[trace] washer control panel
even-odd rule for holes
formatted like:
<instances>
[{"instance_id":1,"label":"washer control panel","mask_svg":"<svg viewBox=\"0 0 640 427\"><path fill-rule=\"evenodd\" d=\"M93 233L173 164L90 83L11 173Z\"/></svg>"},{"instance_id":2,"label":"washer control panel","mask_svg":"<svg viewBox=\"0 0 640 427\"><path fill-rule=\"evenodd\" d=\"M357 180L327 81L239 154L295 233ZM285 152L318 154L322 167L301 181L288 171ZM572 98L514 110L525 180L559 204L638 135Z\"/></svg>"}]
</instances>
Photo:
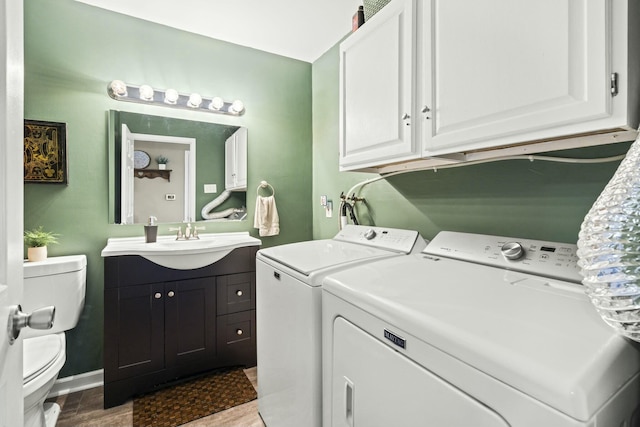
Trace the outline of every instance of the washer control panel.
<instances>
[{"instance_id":1,"label":"washer control panel","mask_svg":"<svg viewBox=\"0 0 640 427\"><path fill-rule=\"evenodd\" d=\"M355 225L348 224L333 238L336 240L358 244L407 254L413 251L418 253L424 249L426 244L417 231L373 226Z\"/></svg>"},{"instance_id":2,"label":"washer control panel","mask_svg":"<svg viewBox=\"0 0 640 427\"><path fill-rule=\"evenodd\" d=\"M553 278L578 283L582 280L580 269L577 264L578 258L576 254L577 246L573 244L548 242L534 240L465 233L442 231L430 242L423 252L430 255L451 258Z\"/></svg>"}]
</instances>

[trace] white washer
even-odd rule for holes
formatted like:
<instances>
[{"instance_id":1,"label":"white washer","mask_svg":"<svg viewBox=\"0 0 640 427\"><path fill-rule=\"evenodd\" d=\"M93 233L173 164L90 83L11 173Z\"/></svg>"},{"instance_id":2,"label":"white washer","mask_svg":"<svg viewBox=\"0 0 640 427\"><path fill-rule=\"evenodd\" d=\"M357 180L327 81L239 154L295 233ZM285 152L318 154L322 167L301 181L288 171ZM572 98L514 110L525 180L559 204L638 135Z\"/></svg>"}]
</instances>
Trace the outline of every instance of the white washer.
<instances>
[{"instance_id":1,"label":"white washer","mask_svg":"<svg viewBox=\"0 0 640 427\"><path fill-rule=\"evenodd\" d=\"M640 347L625 339L601 320L581 288L574 245L448 232L440 232L421 254L384 260L332 274L323 282L323 427L336 426L377 427L423 425L447 427L578 427L640 427Z\"/></svg>"},{"instance_id":2,"label":"white washer","mask_svg":"<svg viewBox=\"0 0 640 427\"><path fill-rule=\"evenodd\" d=\"M259 412L268 427L319 427L321 423L321 402L322 398L321 371L321 280L328 274L351 266L421 251L426 244L416 231L366 226L347 225L332 239L301 242L263 249L257 252L256 283L257 349L258 367L258 402Z\"/></svg>"}]
</instances>

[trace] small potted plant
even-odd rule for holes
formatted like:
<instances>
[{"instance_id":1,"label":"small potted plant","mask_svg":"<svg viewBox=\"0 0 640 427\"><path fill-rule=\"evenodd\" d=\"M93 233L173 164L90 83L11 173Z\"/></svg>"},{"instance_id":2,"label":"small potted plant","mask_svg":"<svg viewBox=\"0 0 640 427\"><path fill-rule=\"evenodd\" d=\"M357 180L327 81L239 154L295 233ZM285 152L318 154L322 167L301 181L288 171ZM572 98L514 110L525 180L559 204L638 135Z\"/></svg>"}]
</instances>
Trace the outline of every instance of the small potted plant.
<instances>
[{"instance_id":1,"label":"small potted plant","mask_svg":"<svg viewBox=\"0 0 640 427\"><path fill-rule=\"evenodd\" d=\"M47 257L47 246L50 244L57 244L59 234L45 231L41 225L39 228L24 231L24 242L27 247L27 254L28 260L32 262L45 260Z\"/></svg>"},{"instance_id":2,"label":"small potted plant","mask_svg":"<svg viewBox=\"0 0 640 427\"><path fill-rule=\"evenodd\" d=\"M158 165L158 169L162 170L166 169L166 165L169 161L170 160L166 157L162 155L160 155L156 157L156 161Z\"/></svg>"}]
</instances>

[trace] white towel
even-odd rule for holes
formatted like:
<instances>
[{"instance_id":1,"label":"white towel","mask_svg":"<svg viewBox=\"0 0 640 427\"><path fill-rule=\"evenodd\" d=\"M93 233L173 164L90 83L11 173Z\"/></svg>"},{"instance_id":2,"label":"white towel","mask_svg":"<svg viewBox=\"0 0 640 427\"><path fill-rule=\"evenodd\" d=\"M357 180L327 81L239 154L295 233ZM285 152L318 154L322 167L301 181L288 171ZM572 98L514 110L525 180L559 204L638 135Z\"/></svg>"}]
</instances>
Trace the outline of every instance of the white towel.
<instances>
[{"instance_id":1,"label":"white towel","mask_svg":"<svg viewBox=\"0 0 640 427\"><path fill-rule=\"evenodd\" d=\"M263 197L258 195L256 201L256 206L254 223L254 227L259 229L259 236L271 236L278 235L280 230L279 225L279 219L274 196Z\"/></svg>"}]
</instances>

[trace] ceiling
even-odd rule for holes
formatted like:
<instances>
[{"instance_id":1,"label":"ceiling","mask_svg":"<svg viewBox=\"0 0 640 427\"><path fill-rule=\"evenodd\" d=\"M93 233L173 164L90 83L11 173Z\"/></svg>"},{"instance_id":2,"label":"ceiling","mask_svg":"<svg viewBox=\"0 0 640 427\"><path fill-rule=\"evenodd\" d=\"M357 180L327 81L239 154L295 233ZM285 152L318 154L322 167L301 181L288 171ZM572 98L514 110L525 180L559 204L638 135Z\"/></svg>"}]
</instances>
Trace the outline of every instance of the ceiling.
<instances>
[{"instance_id":1,"label":"ceiling","mask_svg":"<svg viewBox=\"0 0 640 427\"><path fill-rule=\"evenodd\" d=\"M83 3L213 38L312 63L336 43L351 30L351 18L363 0L167 0L76 0Z\"/></svg>"}]
</instances>

